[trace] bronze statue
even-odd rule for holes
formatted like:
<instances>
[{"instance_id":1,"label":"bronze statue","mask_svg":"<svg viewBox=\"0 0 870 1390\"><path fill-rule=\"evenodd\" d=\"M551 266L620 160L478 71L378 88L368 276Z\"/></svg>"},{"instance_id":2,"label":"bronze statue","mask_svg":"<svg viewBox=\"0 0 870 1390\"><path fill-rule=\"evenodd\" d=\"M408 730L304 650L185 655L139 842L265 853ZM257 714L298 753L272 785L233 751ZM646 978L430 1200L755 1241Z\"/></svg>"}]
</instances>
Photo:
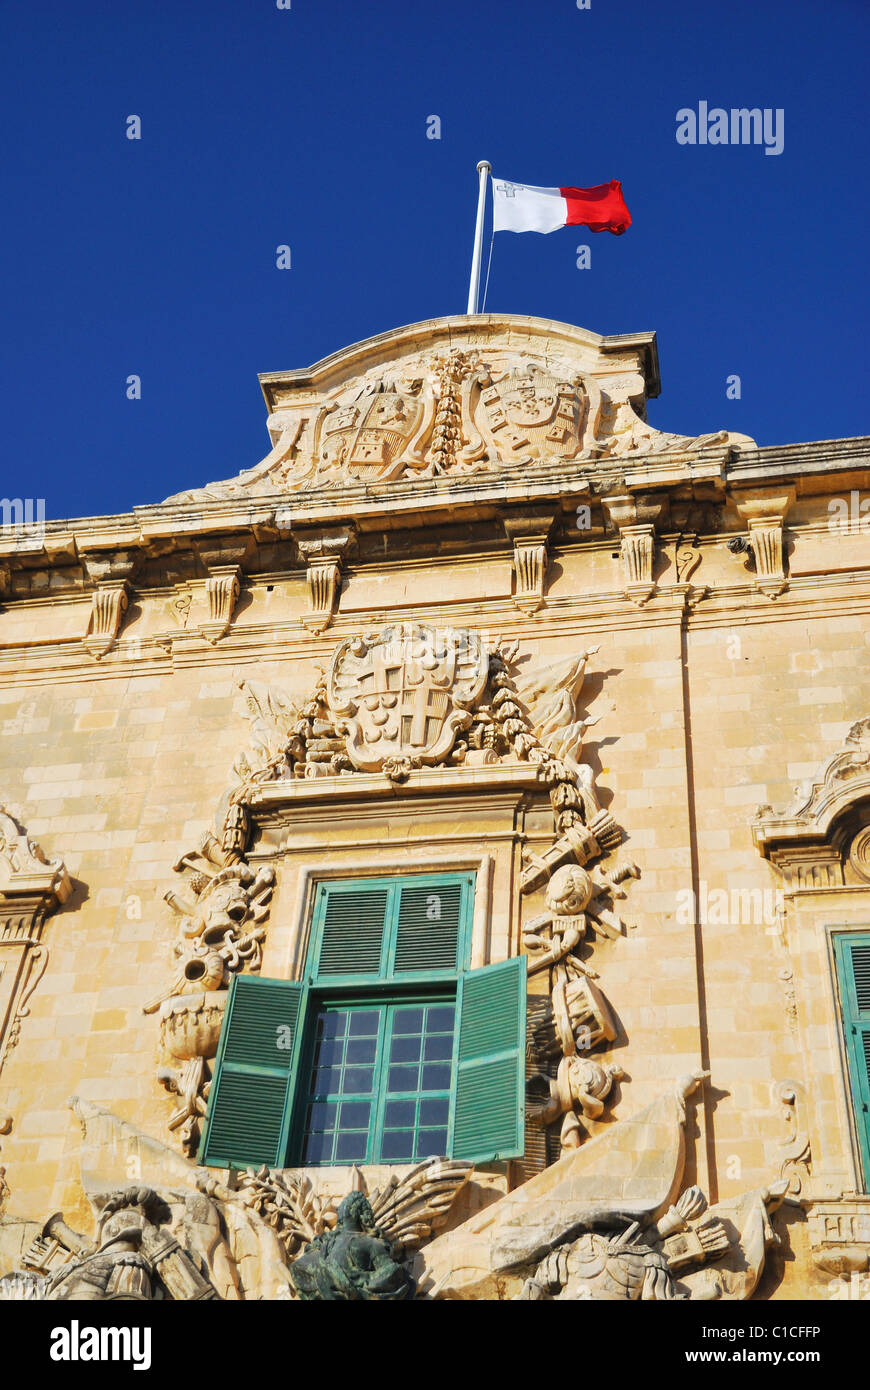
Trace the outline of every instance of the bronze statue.
<instances>
[{"instance_id":1,"label":"bronze statue","mask_svg":"<svg viewBox=\"0 0 870 1390\"><path fill-rule=\"evenodd\" d=\"M302 1300L354 1301L359 1300L395 1301L413 1298L415 1282L396 1258L396 1248L376 1226L369 1201L362 1191L353 1191L343 1200L338 1208L336 1229L314 1238L305 1251L290 1267L290 1280Z\"/></svg>"}]
</instances>

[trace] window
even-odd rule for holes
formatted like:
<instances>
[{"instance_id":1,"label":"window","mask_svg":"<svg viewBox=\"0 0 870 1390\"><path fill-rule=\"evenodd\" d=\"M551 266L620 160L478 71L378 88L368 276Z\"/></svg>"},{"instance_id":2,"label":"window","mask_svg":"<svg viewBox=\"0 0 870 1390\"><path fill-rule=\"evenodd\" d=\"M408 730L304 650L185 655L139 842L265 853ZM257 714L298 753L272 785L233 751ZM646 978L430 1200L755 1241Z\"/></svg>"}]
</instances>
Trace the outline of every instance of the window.
<instances>
[{"instance_id":1,"label":"window","mask_svg":"<svg viewBox=\"0 0 870 1390\"><path fill-rule=\"evenodd\" d=\"M847 1052L853 1111L863 1167L865 1189L870 1185L870 933L837 934L834 943Z\"/></svg>"},{"instance_id":2,"label":"window","mask_svg":"<svg viewBox=\"0 0 870 1390\"><path fill-rule=\"evenodd\" d=\"M240 975L231 983L199 1159L213 1166L315 1166L412 1162L438 1153L482 1162L522 1155L524 1122L525 958L469 972L474 877L470 872L320 883L316 891L305 979L300 983Z\"/></svg>"}]
</instances>

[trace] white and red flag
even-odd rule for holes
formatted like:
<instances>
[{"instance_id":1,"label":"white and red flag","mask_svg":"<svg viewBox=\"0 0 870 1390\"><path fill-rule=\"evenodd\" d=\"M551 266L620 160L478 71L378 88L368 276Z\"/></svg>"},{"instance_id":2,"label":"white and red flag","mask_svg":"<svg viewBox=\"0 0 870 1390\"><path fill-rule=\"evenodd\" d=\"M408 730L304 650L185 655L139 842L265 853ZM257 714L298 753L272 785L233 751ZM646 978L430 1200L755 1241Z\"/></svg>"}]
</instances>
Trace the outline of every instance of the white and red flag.
<instances>
[{"instance_id":1,"label":"white and red flag","mask_svg":"<svg viewBox=\"0 0 870 1390\"><path fill-rule=\"evenodd\" d=\"M548 233L566 226L582 225L594 232L608 231L619 236L631 225L631 217L624 201L620 182L616 180L589 188L532 186L493 178L493 231L508 230L516 232L534 231Z\"/></svg>"}]
</instances>

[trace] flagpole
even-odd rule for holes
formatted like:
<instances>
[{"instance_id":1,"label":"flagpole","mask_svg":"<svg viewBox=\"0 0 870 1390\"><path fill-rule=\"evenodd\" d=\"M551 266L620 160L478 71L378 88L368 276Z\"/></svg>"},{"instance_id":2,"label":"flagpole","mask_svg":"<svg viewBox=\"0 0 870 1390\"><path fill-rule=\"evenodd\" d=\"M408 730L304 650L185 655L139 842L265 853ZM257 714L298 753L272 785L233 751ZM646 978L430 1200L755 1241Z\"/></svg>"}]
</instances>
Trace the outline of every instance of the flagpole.
<instances>
[{"instance_id":1,"label":"flagpole","mask_svg":"<svg viewBox=\"0 0 870 1390\"><path fill-rule=\"evenodd\" d=\"M479 192L471 274L468 299L467 314L476 314L478 310L479 286L482 256L483 232L487 179L492 167L487 161L480 161L477 166L479 177Z\"/></svg>"}]
</instances>

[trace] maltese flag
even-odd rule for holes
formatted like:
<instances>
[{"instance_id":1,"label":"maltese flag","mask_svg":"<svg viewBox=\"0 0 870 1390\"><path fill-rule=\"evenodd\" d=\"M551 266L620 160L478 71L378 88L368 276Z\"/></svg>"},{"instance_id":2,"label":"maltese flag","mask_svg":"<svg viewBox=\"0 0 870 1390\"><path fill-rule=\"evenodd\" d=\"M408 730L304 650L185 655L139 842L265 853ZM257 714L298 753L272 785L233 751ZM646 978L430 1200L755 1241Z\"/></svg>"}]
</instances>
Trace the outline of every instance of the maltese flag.
<instances>
[{"instance_id":1,"label":"maltese flag","mask_svg":"<svg viewBox=\"0 0 870 1390\"><path fill-rule=\"evenodd\" d=\"M493 230L548 233L566 226L581 225L594 232L609 231L619 236L631 225L631 217L622 195L621 183L616 180L589 188L565 187L537 187L493 178Z\"/></svg>"}]
</instances>

